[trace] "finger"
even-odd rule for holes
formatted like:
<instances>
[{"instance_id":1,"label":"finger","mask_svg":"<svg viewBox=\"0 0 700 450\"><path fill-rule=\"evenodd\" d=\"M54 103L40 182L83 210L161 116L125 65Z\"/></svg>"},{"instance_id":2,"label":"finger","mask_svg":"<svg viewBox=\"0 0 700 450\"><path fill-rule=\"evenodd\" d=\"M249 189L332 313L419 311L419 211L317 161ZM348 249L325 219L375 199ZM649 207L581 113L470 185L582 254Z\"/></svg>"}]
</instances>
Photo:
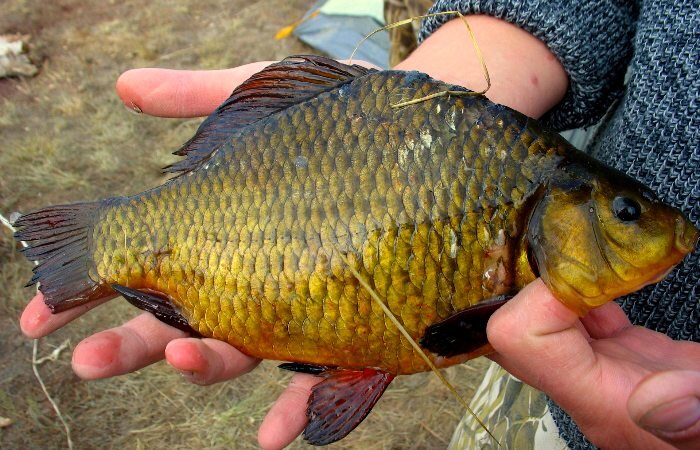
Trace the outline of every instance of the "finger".
<instances>
[{"instance_id":1,"label":"finger","mask_svg":"<svg viewBox=\"0 0 700 450\"><path fill-rule=\"evenodd\" d=\"M159 117L192 117L209 115L224 100L229 97L234 88L272 62L252 63L231 69L206 71L191 71L147 68L130 70L122 74L117 81L116 90L122 101L128 108Z\"/></svg>"},{"instance_id":2,"label":"finger","mask_svg":"<svg viewBox=\"0 0 700 450\"><path fill-rule=\"evenodd\" d=\"M669 371L654 374L642 380L632 392L627 404L629 413L634 422L654 435L680 449L695 449L700 448L700 371Z\"/></svg>"},{"instance_id":3,"label":"finger","mask_svg":"<svg viewBox=\"0 0 700 450\"><path fill-rule=\"evenodd\" d=\"M585 334L578 329L579 318L575 313L567 308L552 295L542 281L538 279L526 287L510 301L494 313L488 323L487 330L488 340L497 352L492 358L513 374L529 384L547 392L555 399L561 395L570 396L575 390L573 384L583 384L589 375L596 360ZM566 380L559 378L565 376Z\"/></svg>"},{"instance_id":4,"label":"finger","mask_svg":"<svg viewBox=\"0 0 700 450\"><path fill-rule=\"evenodd\" d=\"M632 326L629 320L620 306L614 302L610 302L598 308L591 310L581 321L589 334L594 339L599 339L610 338Z\"/></svg>"},{"instance_id":5,"label":"finger","mask_svg":"<svg viewBox=\"0 0 700 450\"><path fill-rule=\"evenodd\" d=\"M36 339L43 337L47 335L85 313L95 307L109 300L110 298L103 299L87 303L59 313L53 314L44 301L43 295L39 292L31 300L24 310L20 319L20 326L23 333L29 338Z\"/></svg>"},{"instance_id":6,"label":"finger","mask_svg":"<svg viewBox=\"0 0 700 450\"><path fill-rule=\"evenodd\" d=\"M292 377L287 389L283 392L267 414L258 432L258 440L262 448L267 450L282 449L290 443L301 433L308 422L306 411L308 400L311 393L311 388L323 379L307 374L296 374Z\"/></svg>"},{"instance_id":7,"label":"finger","mask_svg":"<svg viewBox=\"0 0 700 450\"><path fill-rule=\"evenodd\" d=\"M168 363L179 371L191 382L202 385L207 385L231 379L251 371L261 360L247 356L225 342L213 339L201 339L187 338L174 340L168 344L165 350L165 356Z\"/></svg>"},{"instance_id":8,"label":"finger","mask_svg":"<svg viewBox=\"0 0 700 450\"><path fill-rule=\"evenodd\" d=\"M74 372L83 379L100 379L131 372L153 363L163 358L166 346L171 340L183 337L187 335L182 331L164 324L149 313L143 313L122 326L101 332L89 337L78 344L73 354L72 364Z\"/></svg>"},{"instance_id":9,"label":"finger","mask_svg":"<svg viewBox=\"0 0 700 450\"><path fill-rule=\"evenodd\" d=\"M206 71L188 71L150 68L130 70L122 74L117 81L116 86L117 93L128 108L151 115L162 117L192 117L208 115L226 99L238 85L274 61L264 61L249 64L230 69ZM364 61L356 61L352 63L372 68L377 67Z\"/></svg>"}]
</instances>

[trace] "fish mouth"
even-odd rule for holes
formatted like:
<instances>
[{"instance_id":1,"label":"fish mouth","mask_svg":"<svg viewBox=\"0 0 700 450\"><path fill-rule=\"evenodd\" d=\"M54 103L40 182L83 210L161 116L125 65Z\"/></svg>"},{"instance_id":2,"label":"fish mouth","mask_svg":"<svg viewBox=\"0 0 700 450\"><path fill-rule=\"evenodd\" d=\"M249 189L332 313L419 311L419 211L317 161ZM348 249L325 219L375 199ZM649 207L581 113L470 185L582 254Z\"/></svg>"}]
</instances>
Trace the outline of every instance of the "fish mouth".
<instances>
[{"instance_id":1,"label":"fish mouth","mask_svg":"<svg viewBox=\"0 0 700 450\"><path fill-rule=\"evenodd\" d=\"M700 236L700 230L691 223L691 222L681 215L676 220L675 248L684 255L690 253L697 247Z\"/></svg>"}]
</instances>

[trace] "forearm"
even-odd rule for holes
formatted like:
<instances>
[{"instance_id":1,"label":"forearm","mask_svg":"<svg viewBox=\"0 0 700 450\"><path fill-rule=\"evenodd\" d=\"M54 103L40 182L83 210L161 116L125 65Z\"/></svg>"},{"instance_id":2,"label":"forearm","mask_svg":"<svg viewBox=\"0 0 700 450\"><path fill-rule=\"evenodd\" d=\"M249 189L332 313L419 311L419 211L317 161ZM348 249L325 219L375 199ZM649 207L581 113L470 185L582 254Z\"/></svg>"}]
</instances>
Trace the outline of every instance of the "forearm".
<instances>
[{"instance_id":1,"label":"forearm","mask_svg":"<svg viewBox=\"0 0 700 450\"><path fill-rule=\"evenodd\" d=\"M568 84L568 79L563 67L542 42L527 32L505 21L490 16L476 15L467 18L482 52L491 78L491 87L485 95L494 102L504 104L529 116L538 118L564 98ZM484 90L486 83L482 68L467 30L461 19L457 18L445 24L423 42L397 69L408 70L421 70L440 80L464 86L476 91Z\"/></svg>"}]
</instances>

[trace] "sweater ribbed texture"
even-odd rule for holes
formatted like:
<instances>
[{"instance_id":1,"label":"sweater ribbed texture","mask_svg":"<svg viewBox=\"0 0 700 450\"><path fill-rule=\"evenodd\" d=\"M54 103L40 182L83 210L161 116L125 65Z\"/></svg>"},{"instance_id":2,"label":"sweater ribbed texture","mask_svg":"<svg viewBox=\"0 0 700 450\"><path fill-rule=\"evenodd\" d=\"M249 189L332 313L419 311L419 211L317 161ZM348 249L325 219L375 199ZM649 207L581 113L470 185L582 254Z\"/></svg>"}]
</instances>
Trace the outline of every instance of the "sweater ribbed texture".
<instances>
[{"instance_id":1,"label":"sweater ribbed texture","mask_svg":"<svg viewBox=\"0 0 700 450\"><path fill-rule=\"evenodd\" d=\"M596 122L610 108L588 152L601 161L625 172L647 185L668 203L683 210L696 225L700 224L700 47L700 4L699 0L635 2L587 0L558 1L476 0L456 1L438 0L430 12L458 10L464 14L487 14L506 20L526 30L544 42L560 61L569 75L569 89L563 101L542 118L548 125L558 130L589 125ZM633 323L667 334L672 338L700 342L700 252L696 249L664 281L618 300ZM562 436L573 450L595 448L583 436L567 414L550 402L550 408ZM425 20L421 37L427 36L452 17L438 17ZM629 63L629 80L623 90L622 79Z\"/></svg>"},{"instance_id":2,"label":"sweater ribbed texture","mask_svg":"<svg viewBox=\"0 0 700 450\"><path fill-rule=\"evenodd\" d=\"M557 131L591 125L599 120L613 100L621 94L625 71L632 53L631 41L634 30L634 19L636 8L628 2L537 0L526 1L510 0L438 0L429 12L440 12L457 10L465 14L484 14L494 16L512 23L527 31L545 43L564 67L569 77L569 88L563 100L554 108L539 119ZM447 21L455 18L451 15L431 17L425 20L420 37L421 40Z\"/></svg>"}]
</instances>

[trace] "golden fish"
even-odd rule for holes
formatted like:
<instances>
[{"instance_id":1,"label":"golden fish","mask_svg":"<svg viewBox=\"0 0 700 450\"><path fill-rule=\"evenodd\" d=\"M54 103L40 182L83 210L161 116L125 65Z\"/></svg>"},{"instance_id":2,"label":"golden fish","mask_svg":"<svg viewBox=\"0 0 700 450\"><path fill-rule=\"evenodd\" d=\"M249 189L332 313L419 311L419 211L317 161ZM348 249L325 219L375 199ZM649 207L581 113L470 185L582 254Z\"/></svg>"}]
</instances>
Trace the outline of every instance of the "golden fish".
<instances>
[{"instance_id":1,"label":"golden fish","mask_svg":"<svg viewBox=\"0 0 700 450\"><path fill-rule=\"evenodd\" d=\"M275 63L246 81L201 125L196 135L176 153L187 157L167 169L180 174L157 188L129 197L45 208L18 218L16 238L30 242L25 256L39 263L31 283L39 282L48 306L56 312L117 293L171 325L228 342L248 355L293 362L284 368L321 374L326 378L314 389L309 405L306 438L317 445L332 442L345 436L365 417L395 375L426 371L426 364L359 283L346 264L352 264L439 368L488 352L484 326L492 312L539 275L560 300L580 314L659 279L695 247L699 231L678 211L662 204L650 190L621 173L592 160L530 118L479 96L446 95L396 109L391 105L445 91L463 90L417 72L375 71L315 56L302 56Z\"/></svg>"}]
</instances>

